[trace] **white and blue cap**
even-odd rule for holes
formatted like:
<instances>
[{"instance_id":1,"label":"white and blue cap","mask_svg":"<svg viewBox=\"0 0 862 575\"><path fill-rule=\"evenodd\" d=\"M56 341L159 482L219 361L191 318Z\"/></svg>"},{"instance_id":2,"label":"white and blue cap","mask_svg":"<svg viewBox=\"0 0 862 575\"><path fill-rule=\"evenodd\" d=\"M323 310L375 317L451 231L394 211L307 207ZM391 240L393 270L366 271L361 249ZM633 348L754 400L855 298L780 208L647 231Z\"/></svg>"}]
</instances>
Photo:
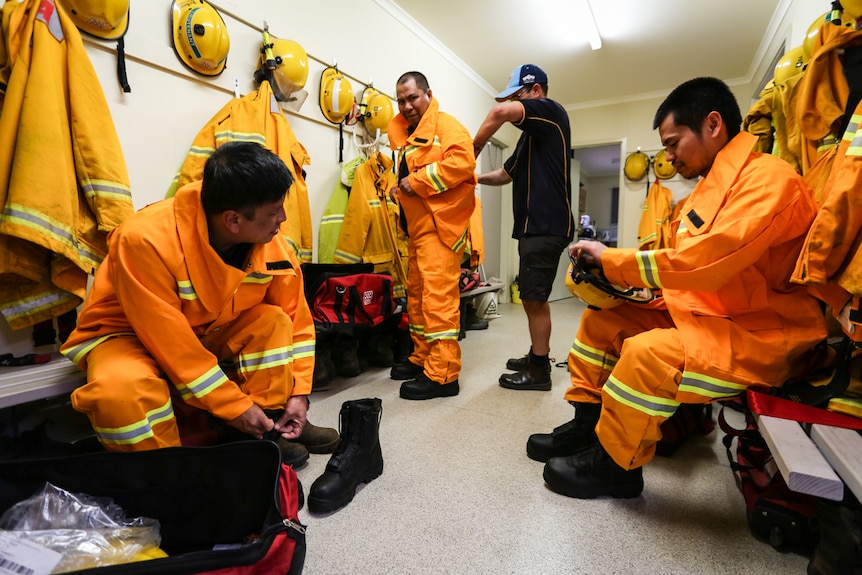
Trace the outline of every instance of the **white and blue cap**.
<instances>
[{"instance_id":1,"label":"white and blue cap","mask_svg":"<svg viewBox=\"0 0 862 575\"><path fill-rule=\"evenodd\" d=\"M497 101L505 101L523 87L534 84L538 84L547 85L548 80L547 75L541 68L533 64L527 64L516 67L512 72L507 87L495 97Z\"/></svg>"}]
</instances>

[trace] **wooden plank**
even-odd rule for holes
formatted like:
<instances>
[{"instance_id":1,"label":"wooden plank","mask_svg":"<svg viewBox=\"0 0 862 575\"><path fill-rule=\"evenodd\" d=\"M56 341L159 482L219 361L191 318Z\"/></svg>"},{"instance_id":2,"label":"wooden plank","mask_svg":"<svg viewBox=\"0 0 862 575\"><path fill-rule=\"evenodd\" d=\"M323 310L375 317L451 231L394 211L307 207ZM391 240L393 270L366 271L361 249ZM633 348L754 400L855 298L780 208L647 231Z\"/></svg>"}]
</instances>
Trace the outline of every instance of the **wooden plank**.
<instances>
[{"instance_id":1,"label":"wooden plank","mask_svg":"<svg viewBox=\"0 0 862 575\"><path fill-rule=\"evenodd\" d=\"M820 424L813 424L811 430L811 438L820 449L827 460L857 498L862 499L862 436L854 430L833 427Z\"/></svg>"},{"instance_id":2,"label":"wooden plank","mask_svg":"<svg viewBox=\"0 0 862 575\"><path fill-rule=\"evenodd\" d=\"M757 425L767 443L787 485L793 490L836 501L842 501L844 487L843 483L812 441L805 433L798 422L764 415L757 415Z\"/></svg>"}]
</instances>

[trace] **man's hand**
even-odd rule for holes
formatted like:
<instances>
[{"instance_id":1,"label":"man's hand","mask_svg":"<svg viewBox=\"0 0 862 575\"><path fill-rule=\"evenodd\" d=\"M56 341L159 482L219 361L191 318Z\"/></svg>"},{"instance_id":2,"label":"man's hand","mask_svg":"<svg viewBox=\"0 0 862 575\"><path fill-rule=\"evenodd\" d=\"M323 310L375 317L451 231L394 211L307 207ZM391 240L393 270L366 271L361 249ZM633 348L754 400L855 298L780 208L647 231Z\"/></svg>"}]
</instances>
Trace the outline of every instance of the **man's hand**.
<instances>
[{"instance_id":1,"label":"man's hand","mask_svg":"<svg viewBox=\"0 0 862 575\"><path fill-rule=\"evenodd\" d=\"M289 398L286 404L284 413L275 424L275 428L281 435L284 439L295 439L300 436L307 420L307 413L308 401L305 396L294 396Z\"/></svg>"},{"instance_id":2,"label":"man's hand","mask_svg":"<svg viewBox=\"0 0 862 575\"><path fill-rule=\"evenodd\" d=\"M254 405L235 419L227 421L228 424L244 433L252 436L258 439L262 439L263 435L274 427L274 423L264 412L259 406Z\"/></svg>"},{"instance_id":3,"label":"man's hand","mask_svg":"<svg viewBox=\"0 0 862 575\"><path fill-rule=\"evenodd\" d=\"M601 267L602 265L601 259L602 253L609 247L598 241L592 240L581 240L569 246L569 254L571 258L576 259L585 258L589 264Z\"/></svg>"}]
</instances>

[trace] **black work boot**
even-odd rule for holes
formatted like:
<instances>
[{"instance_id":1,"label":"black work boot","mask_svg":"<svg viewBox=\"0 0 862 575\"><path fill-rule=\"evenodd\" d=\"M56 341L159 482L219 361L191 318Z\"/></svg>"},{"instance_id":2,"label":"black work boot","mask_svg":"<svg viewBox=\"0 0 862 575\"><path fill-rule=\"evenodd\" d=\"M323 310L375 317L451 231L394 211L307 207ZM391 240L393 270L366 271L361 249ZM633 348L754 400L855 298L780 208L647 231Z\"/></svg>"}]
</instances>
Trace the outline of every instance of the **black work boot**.
<instances>
[{"instance_id":1,"label":"black work boot","mask_svg":"<svg viewBox=\"0 0 862 575\"><path fill-rule=\"evenodd\" d=\"M408 380L413 379L422 374L424 370L424 366L418 365L406 359L404 362L396 364L390 369L390 378L396 380Z\"/></svg>"},{"instance_id":2,"label":"black work boot","mask_svg":"<svg viewBox=\"0 0 862 575\"><path fill-rule=\"evenodd\" d=\"M520 390L533 390L546 391L551 390L552 386L551 371L551 365L550 361L543 364L539 364L529 361L528 367L513 374L504 374L499 377L499 385L507 389Z\"/></svg>"},{"instance_id":3,"label":"black work boot","mask_svg":"<svg viewBox=\"0 0 862 575\"><path fill-rule=\"evenodd\" d=\"M619 466L607 453L598 441L592 449L570 456L550 458L544 466L543 479L554 492L573 498L589 499L605 496L620 498L631 498L639 496L643 490L642 468L627 470Z\"/></svg>"},{"instance_id":4,"label":"black work boot","mask_svg":"<svg viewBox=\"0 0 862 575\"><path fill-rule=\"evenodd\" d=\"M598 441L595 431L595 427L598 422L601 411L601 403L575 403L575 417L570 421L555 428L551 434L534 434L529 437L526 448L528 457L536 461L545 462L551 458L572 455L585 449L593 447Z\"/></svg>"},{"instance_id":5,"label":"black work boot","mask_svg":"<svg viewBox=\"0 0 862 575\"><path fill-rule=\"evenodd\" d=\"M513 371L520 371L529 367L530 362L529 353L519 358L512 358L508 359L506 365L506 369Z\"/></svg>"},{"instance_id":6,"label":"black work boot","mask_svg":"<svg viewBox=\"0 0 862 575\"><path fill-rule=\"evenodd\" d=\"M295 442L305 446L309 453L320 454L332 453L335 449L339 441L339 435L338 431L332 428L327 428L315 426L311 422L307 420L302 432Z\"/></svg>"},{"instance_id":7,"label":"black work boot","mask_svg":"<svg viewBox=\"0 0 862 575\"><path fill-rule=\"evenodd\" d=\"M404 382L401 386L399 392L401 398L411 400L425 400L440 397L450 397L458 395L460 390L458 380L443 384L431 380L423 373L414 379Z\"/></svg>"},{"instance_id":8,"label":"black work boot","mask_svg":"<svg viewBox=\"0 0 862 575\"><path fill-rule=\"evenodd\" d=\"M359 340L351 335L347 334L341 334L333 341L332 348L332 359L338 375L345 378L354 377L362 373L362 368L360 364L358 353Z\"/></svg>"},{"instance_id":9,"label":"black work boot","mask_svg":"<svg viewBox=\"0 0 862 575\"><path fill-rule=\"evenodd\" d=\"M309 452L304 445L287 440L281 437L277 437L272 439L277 445L281 453L281 459L284 464L293 467L294 470L304 467L309 459Z\"/></svg>"},{"instance_id":10,"label":"black work boot","mask_svg":"<svg viewBox=\"0 0 862 575\"><path fill-rule=\"evenodd\" d=\"M367 483L380 476L383 470L383 461L379 438L379 427L382 410L382 402L377 397L344 402L340 412L340 424L341 438L335 451L329 461L323 474L314 481L308 494L308 509L314 513L325 513L334 511L348 504L354 497L358 484Z\"/></svg>"},{"instance_id":11,"label":"black work boot","mask_svg":"<svg viewBox=\"0 0 862 575\"><path fill-rule=\"evenodd\" d=\"M312 383L312 391L324 390L338 374L332 359L331 346L331 342L322 338L318 338L315 351L315 362Z\"/></svg>"}]
</instances>

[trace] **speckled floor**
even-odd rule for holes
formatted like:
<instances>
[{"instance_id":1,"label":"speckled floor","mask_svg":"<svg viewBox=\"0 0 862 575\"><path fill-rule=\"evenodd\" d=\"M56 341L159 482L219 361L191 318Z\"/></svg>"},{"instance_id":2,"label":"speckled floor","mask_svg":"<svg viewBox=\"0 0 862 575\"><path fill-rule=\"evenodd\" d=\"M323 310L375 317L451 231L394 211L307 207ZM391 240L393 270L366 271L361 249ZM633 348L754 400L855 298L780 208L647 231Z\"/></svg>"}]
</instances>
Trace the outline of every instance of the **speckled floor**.
<instances>
[{"instance_id":1,"label":"speckled floor","mask_svg":"<svg viewBox=\"0 0 862 575\"><path fill-rule=\"evenodd\" d=\"M550 392L505 390L496 383L507 358L523 355L530 348L526 319L521 305L501 304L501 317L491 321L489 330L468 332L462 343L463 366L458 397L415 402L398 398L399 383L388 378L388 369L373 368L354 378L335 380L328 390L313 393L310 419L317 425L336 427L342 402L371 396L382 398L381 444L384 460L383 475L359 489L348 506L327 515L313 515L303 508L299 518L308 525L305 575L376 574L636 574L687 575L804 574L808 560L802 555L779 552L751 535L745 522L744 502L734 482L718 431L691 440L671 458L657 458L644 469L645 490L636 499L575 500L555 494L544 485L541 465L525 455L525 441L531 433L548 431L571 418L574 410L561 399L569 381L565 368L553 369L554 387ZM554 327L551 355L564 362L584 306L572 298L551 304ZM297 472L306 492L325 467L329 455L312 455L308 465Z\"/></svg>"}]
</instances>

